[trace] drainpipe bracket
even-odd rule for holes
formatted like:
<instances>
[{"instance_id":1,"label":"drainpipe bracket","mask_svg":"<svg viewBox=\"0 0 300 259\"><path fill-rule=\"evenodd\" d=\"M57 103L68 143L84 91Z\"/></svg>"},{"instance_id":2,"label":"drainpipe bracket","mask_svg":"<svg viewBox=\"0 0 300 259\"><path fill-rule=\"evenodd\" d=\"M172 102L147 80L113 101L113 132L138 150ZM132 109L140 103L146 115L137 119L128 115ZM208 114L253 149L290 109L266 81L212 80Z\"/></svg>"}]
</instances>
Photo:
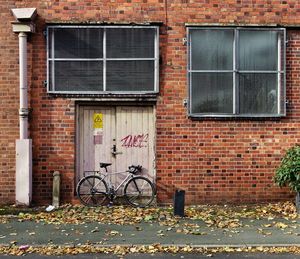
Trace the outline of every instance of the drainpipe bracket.
<instances>
[{"instance_id":1,"label":"drainpipe bracket","mask_svg":"<svg viewBox=\"0 0 300 259\"><path fill-rule=\"evenodd\" d=\"M24 118L28 117L30 110L29 108L22 108L20 109L19 110L19 116Z\"/></svg>"},{"instance_id":2,"label":"drainpipe bracket","mask_svg":"<svg viewBox=\"0 0 300 259\"><path fill-rule=\"evenodd\" d=\"M16 22L12 22L13 32L18 33L24 32L25 33L35 33L36 29L36 27L34 23L32 22L24 22L14 21Z\"/></svg>"}]
</instances>

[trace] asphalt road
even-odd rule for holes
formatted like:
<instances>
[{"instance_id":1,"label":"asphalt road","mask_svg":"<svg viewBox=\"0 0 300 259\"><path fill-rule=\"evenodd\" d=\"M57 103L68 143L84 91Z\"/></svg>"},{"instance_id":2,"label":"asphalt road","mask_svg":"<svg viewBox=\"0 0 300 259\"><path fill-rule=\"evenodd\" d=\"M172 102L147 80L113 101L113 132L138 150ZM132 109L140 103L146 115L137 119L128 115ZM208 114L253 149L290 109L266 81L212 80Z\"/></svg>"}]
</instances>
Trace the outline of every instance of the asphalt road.
<instances>
[{"instance_id":1,"label":"asphalt road","mask_svg":"<svg viewBox=\"0 0 300 259\"><path fill-rule=\"evenodd\" d=\"M127 259L177 259L206 259L210 258L217 259L241 259L245 258L250 259L299 259L300 255L283 253L279 254L255 253L220 253L211 255L195 254L128 254L124 256L113 255L99 254L84 254L76 255L54 256L44 256L36 254L27 254L25 259L53 259L51 258L64 259L118 259L122 258ZM18 256L0 255L0 259L19 259L20 257Z\"/></svg>"}]
</instances>

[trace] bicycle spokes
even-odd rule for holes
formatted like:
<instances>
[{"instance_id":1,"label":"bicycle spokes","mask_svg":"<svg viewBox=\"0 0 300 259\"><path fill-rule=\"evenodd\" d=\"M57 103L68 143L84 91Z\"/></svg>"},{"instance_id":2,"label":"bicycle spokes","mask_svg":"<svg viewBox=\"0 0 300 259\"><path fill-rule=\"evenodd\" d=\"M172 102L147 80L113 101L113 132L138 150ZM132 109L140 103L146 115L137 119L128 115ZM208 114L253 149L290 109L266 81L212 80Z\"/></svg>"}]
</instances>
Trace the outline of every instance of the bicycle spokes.
<instances>
[{"instance_id":1,"label":"bicycle spokes","mask_svg":"<svg viewBox=\"0 0 300 259\"><path fill-rule=\"evenodd\" d=\"M147 179L143 177L133 177L127 184L124 191L125 192L125 196L128 202L132 205L138 207L143 207L147 206L153 201L154 195L154 189L152 183Z\"/></svg>"},{"instance_id":2,"label":"bicycle spokes","mask_svg":"<svg viewBox=\"0 0 300 259\"><path fill-rule=\"evenodd\" d=\"M78 196L82 203L88 206L97 206L103 204L107 197L107 188L106 184L100 177L96 176L90 176L83 178L78 184L77 188L77 192Z\"/></svg>"}]
</instances>

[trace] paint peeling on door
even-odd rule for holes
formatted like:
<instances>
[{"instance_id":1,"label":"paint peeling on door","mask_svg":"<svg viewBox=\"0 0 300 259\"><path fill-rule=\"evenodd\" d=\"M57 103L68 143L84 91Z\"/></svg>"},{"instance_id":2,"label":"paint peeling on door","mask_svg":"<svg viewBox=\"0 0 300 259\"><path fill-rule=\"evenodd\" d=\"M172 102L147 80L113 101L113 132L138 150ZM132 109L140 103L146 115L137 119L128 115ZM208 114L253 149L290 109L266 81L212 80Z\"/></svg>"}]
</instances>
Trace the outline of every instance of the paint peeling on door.
<instances>
[{"instance_id":1,"label":"paint peeling on door","mask_svg":"<svg viewBox=\"0 0 300 259\"><path fill-rule=\"evenodd\" d=\"M138 147L136 148L141 148L149 146L148 145L148 141L149 135L147 132L146 134L128 135L121 139L122 147L131 148Z\"/></svg>"}]
</instances>

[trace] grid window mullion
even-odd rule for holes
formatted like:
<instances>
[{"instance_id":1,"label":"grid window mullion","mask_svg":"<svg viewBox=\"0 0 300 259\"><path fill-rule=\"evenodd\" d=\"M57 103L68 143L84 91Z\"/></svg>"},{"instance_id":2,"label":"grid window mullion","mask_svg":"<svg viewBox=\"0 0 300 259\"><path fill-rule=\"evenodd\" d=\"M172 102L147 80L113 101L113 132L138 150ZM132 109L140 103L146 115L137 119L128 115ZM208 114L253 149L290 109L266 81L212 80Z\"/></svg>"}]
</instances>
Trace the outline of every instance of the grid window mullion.
<instances>
[{"instance_id":1,"label":"grid window mullion","mask_svg":"<svg viewBox=\"0 0 300 259\"><path fill-rule=\"evenodd\" d=\"M51 51L51 55L53 59L51 66L51 70L52 84L51 89L52 87L54 91L55 89L55 34L56 33L52 32L51 43L52 48Z\"/></svg>"},{"instance_id":2,"label":"grid window mullion","mask_svg":"<svg viewBox=\"0 0 300 259\"><path fill-rule=\"evenodd\" d=\"M281 85L281 76L279 72L277 75L277 90L278 94L277 99L277 113L281 113L281 90L280 90L282 86ZM278 65L277 70L280 71L281 71L281 40L281 36L282 35L278 34L277 38L278 54L277 52L278 58Z\"/></svg>"},{"instance_id":3,"label":"grid window mullion","mask_svg":"<svg viewBox=\"0 0 300 259\"><path fill-rule=\"evenodd\" d=\"M107 30L108 29L104 28L103 37L103 90L105 93L106 89L106 63L107 65L106 60L106 32Z\"/></svg>"},{"instance_id":4,"label":"grid window mullion","mask_svg":"<svg viewBox=\"0 0 300 259\"><path fill-rule=\"evenodd\" d=\"M205 46L206 42L202 43L198 36L194 36L194 30L202 30L206 31L215 29L220 30L220 28L201 28L188 28L188 69L187 73L189 85L189 113L193 116L199 117L214 116L218 117L227 116L231 114L223 115L216 109L203 109L198 99L203 99L203 95L207 94L209 100L214 102L223 100L212 96L212 87L222 86L225 79L224 75L229 72L232 73L231 80L232 88L232 112L231 116L242 117L263 117L280 116L285 115L285 107L283 104L286 97L285 88L286 81L285 76L285 47L284 42L286 37L284 29L261 29L235 28L233 37L232 70L219 70L209 66L206 71L204 67L199 65L195 66L193 59L200 57L196 48L198 42L200 42L199 46ZM261 61L261 56L258 55L259 51L263 51L269 53L269 57L273 55L273 59L269 58L270 63L265 60ZM224 87L214 90L216 95L222 93ZM277 58L277 67L272 66ZM278 36L274 38L274 30ZM221 80L213 79L220 76ZM207 47L208 51L211 48ZM215 76L206 75L210 74ZM274 51L276 47L277 51Z\"/></svg>"},{"instance_id":5,"label":"grid window mullion","mask_svg":"<svg viewBox=\"0 0 300 259\"><path fill-rule=\"evenodd\" d=\"M233 114L239 114L239 81L238 74L239 64L238 60L239 54L238 49L239 51L239 32L236 28L234 34L234 40L233 45L234 43L233 60L234 65L233 84L233 106L234 104Z\"/></svg>"},{"instance_id":6,"label":"grid window mullion","mask_svg":"<svg viewBox=\"0 0 300 259\"><path fill-rule=\"evenodd\" d=\"M159 48L158 39L159 35L157 26L96 26L47 26L49 38L47 42L47 66L48 92L67 93L89 94L93 92L102 93L106 93L112 91L118 93L130 93L157 92L159 88L158 84L159 70ZM70 28L70 34L77 40L76 29L87 29L94 28L101 28L102 37L93 38L93 44L98 43L98 51L102 52L102 57L93 54L92 50L93 46L85 42L85 37L82 36L81 40L82 46L87 47L87 56L82 55L73 50L72 48L68 49L68 44L63 44ZM128 31L129 35L134 34L138 41L132 43L141 52L136 52L135 48L131 48L131 54L123 56L127 52L110 48L114 56L108 56L110 34L110 30L120 29L121 35L117 34L115 38L122 42L124 29ZM149 51L153 51L153 55L143 49L141 49L143 45L148 46ZM99 84L99 88L95 88L95 81L100 78ZM58 70L58 66L62 69L68 69L67 74L62 70ZM59 48L60 55L58 57L56 48ZM53 45L59 41L60 45L55 46ZM152 43L148 45L150 38ZM127 48L131 46L129 42ZM90 80L85 81L85 77ZM81 35L88 35L84 33Z\"/></svg>"},{"instance_id":7,"label":"grid window mullion","mask_svg":"<svg viewBox=\"0 0 300 259\"><path fill-rule=\"evenodd\" d=\"M188 75L189 91L188 90L189 96L188 95L189 104L188 102L189 108L190 113L192 110L192 77L191 69L192 59L192 45L190 29L188 28L187 32L188 34L188 45L187 43L188 49L188 59L187 57L188 65Z\"/></svg>"}]
</instances>

